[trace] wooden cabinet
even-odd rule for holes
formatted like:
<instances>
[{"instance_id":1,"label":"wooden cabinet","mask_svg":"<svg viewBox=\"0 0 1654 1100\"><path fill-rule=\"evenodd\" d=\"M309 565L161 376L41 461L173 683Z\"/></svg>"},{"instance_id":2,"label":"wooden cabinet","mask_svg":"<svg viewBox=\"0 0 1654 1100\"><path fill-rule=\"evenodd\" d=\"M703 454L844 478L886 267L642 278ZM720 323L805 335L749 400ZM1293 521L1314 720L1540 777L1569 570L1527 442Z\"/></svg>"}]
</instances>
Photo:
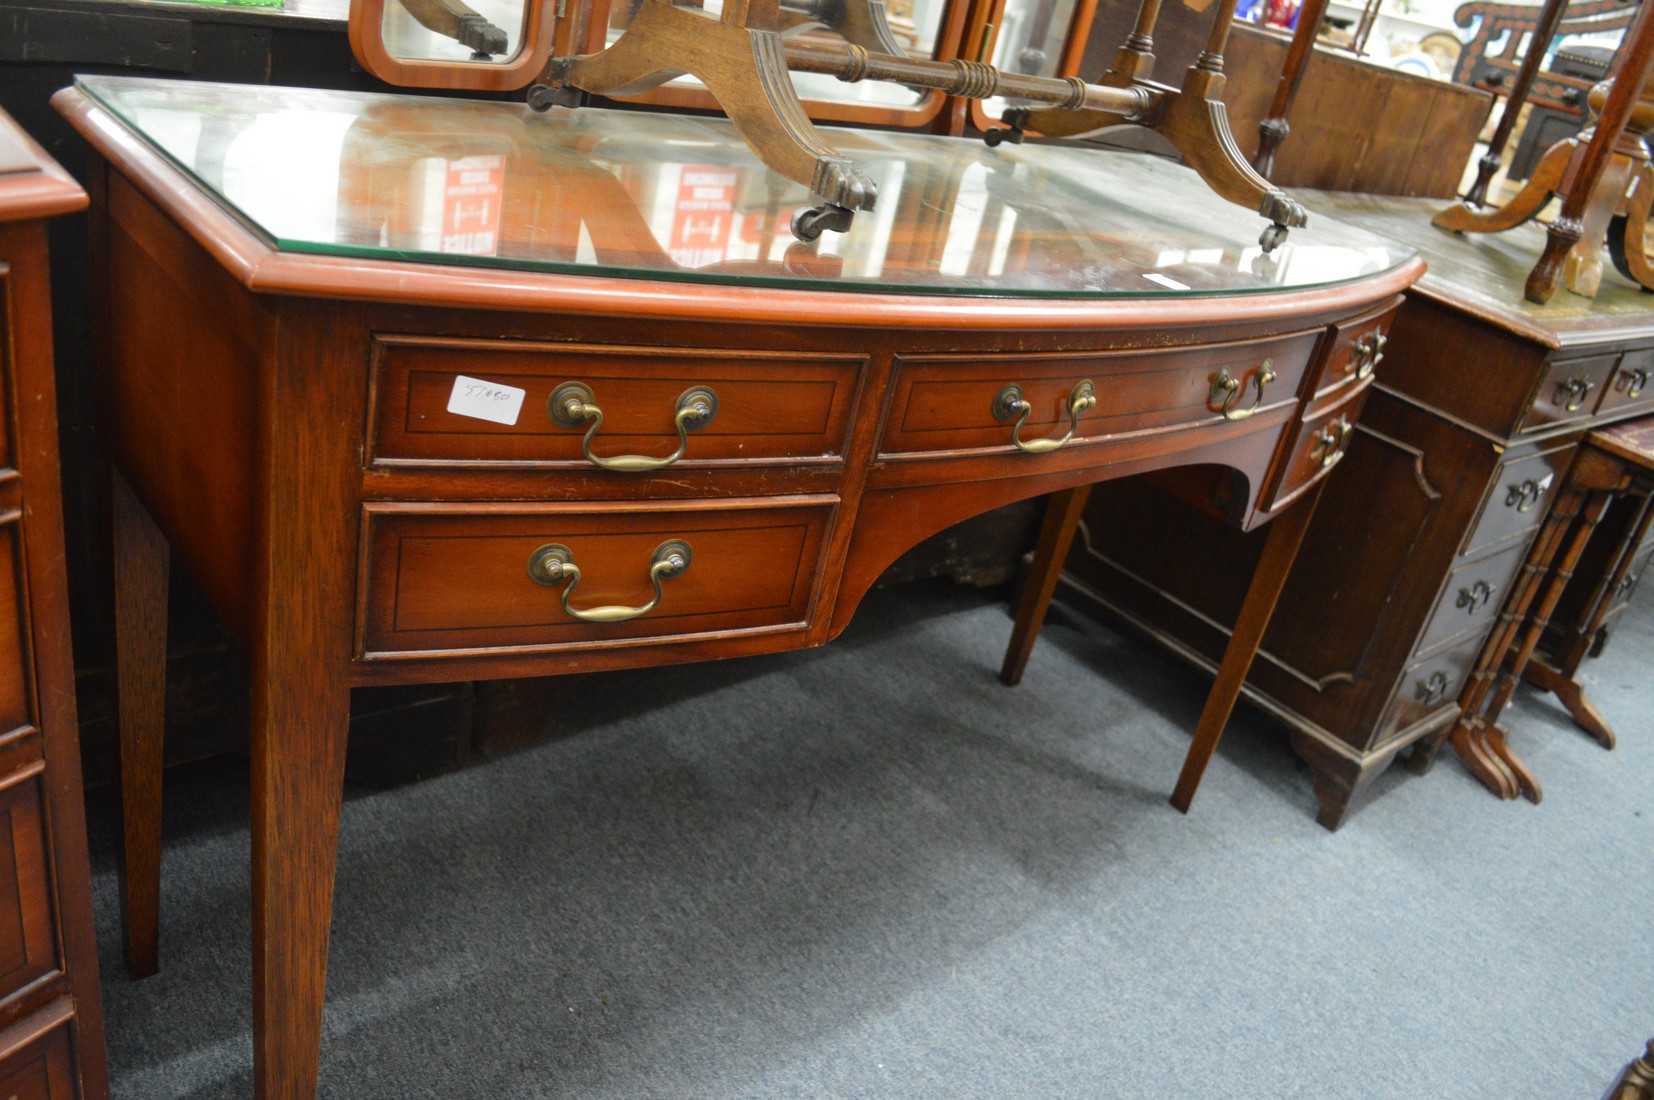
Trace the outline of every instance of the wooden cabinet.
<instances>
[{"instance_id":1,"label":"wooden cabinet","mask_svg":"<svg viewBox=\"0 0 1654 1100\"><path fill-rule=\"evenodd\" d=\"M1654 343L1654 304L1628 284L1609 276L1596 300L1563 294L1544 308L1522 302L1522 283L1543 241L1537 228L1493 237L1456 237L1427 224L1437 203L1325 194L1311 199L1315 210L1418 245L1430 266L1394 319L1373 390L1309 531L1247 684L1248 697L1286 722L1297 750L1313 767L1322 824L1336 829L1357 795L1405 748L1455 721L1457 701L1550 502L1588 428L1646 412L1654 396L1641 388ZM1240 596L1235 582L1259 555L1258 540L1214 524L1147 485L1110 485L1094 493L1088 542L1068 559L1075 586L1196 661L1214 664ZM1121 532L1101 520L1125 507L1173 513L1146 534Z\"/></svg>"},{"instance_id":2,"label":"wooden cabinet","mask_svg":"<svg viewBox=\"0 0 1654 1100\"><path fill-rule=\"evenodd\" d=\"M106 1097L107 1088L73 690L59 479L45 218L81 209L86 197L4 114L0 114L0 1096L68 1100Z\"/></svg>"}]
</instances>

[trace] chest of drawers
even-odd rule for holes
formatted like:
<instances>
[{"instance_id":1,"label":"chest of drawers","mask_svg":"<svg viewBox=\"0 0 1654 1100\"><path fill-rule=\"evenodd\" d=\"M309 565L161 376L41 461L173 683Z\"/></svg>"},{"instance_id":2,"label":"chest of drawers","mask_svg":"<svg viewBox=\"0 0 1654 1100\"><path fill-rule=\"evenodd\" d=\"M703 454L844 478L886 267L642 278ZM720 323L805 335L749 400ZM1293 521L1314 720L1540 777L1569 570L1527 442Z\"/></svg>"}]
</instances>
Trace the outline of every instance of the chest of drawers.
<instances>
[{"instance_id":1,"label":"chest of drawers","mask_svg":"<svg viewBox=\"0 0 1654 1100\"><path fill-rule=\"evenodd\" d=\"M46 219L83 209L87 198L77 185L0 112L0 562L0 800L0 1095L59 1100L108 1096L81 786L59 482Z\"/></svg>"}]
</instances>

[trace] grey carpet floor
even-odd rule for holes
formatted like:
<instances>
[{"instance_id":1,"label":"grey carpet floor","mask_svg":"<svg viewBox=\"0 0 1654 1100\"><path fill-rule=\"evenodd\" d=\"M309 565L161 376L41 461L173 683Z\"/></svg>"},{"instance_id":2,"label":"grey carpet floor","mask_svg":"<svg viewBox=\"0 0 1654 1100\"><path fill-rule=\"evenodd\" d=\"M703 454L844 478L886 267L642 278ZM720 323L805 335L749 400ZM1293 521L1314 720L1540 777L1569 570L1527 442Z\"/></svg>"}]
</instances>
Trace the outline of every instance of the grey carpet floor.
<instances>
[{"instance_id":1,"label":"grey carpet floor","mask_svg":"<svg viewBox=\"0 0 1654 1100\"><path fill-rule=\"evenodd\" d=\"M321 1083L332 1098L902 1098L1594 1098L1654 1031L1653 599L1642 599L1591 674L1590 694L1621 731L1620 748L1605 753L1547 700L1525 690L1511 713L1515 744L1546 785L1542 805L1494 800L1448 753L1425 778L1394 767L1336 835L1316 825L1309 777L1269 718L1242 708L1187 818L1165 802L1209 681L1130 636L1057 609L1019 689L994 679L1010 620L999 598L924 583L873 592L845 637L821 651L588 679L552 720L570 736L427 783L349 798L344 811ZM93 806L94 867L112 1074L121 1100L250 1096L246 793L240 772L219 767L184 772L169 787L161 976L132 984L119 965L110 815Z\"/></svg>"}]
</instances>

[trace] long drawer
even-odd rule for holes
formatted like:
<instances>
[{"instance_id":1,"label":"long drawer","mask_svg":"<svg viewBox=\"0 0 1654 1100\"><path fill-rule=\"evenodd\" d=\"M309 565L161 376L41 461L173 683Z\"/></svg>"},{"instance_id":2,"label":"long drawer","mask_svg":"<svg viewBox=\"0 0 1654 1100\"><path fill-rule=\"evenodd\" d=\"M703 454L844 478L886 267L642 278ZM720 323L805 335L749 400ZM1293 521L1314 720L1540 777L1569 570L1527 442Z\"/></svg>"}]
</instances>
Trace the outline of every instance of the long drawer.
<instances>
[{"instance_id":1,"label":"long drawer","mask_svg":"<svg viewBox=\"0 0 1654 1100\"><path fill-rule=\"evenodd\" d=\"M648 348L378 334L373 340L369 466L502 464L585 468L635 455L654 462L668 458L684 443L678 466L841 461L851 408L864 361L857 357L774 352Z\"/></svg>"},{"instance_id":2,"label":"long drawer","mask_svg":"<svg viewBox=\"0 0 1654 1100\"><path fill-rule=\"evenodd\" d=\"M434 651L473 653L605 646L807 626L818 565L836 497L802 497L631 505L454 504L369 505L365 514L360 649L364 656Z\"/></svg>"},{"instance_id":3,"label":"long drawer","mask_svg":"<svg viewBox=\"0 0 1654 1100\"><path fill-rule=\"evenodd\" d=\"M1226 407L1231 415L1295 400L1323 329L1270 339L1217 344L1198 349L1110 351L1084 355L1024 355L994 363L952 356L905 357L899 360L880 450L886 456L1015 450L1018 444L1061 437L1072 428L1075 444L1097 438L1178 428L1222 419ZM1074 415L1074 402L1088 384L1095 400Z\"/></svg>"}]
</instances>

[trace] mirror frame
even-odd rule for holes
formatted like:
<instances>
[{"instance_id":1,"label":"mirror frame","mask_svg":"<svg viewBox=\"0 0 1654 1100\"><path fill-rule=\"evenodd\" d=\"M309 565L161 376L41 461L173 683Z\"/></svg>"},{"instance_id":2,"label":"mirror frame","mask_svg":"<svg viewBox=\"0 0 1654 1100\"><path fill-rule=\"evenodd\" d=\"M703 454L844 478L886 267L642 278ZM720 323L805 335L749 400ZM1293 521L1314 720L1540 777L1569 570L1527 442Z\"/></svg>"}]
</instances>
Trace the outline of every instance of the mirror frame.
<instances>
[{"instance_id":1,"label":"mirror frame","mask_svg":"<svg viewBox=\"0 0 1654 1100\"><path fill-rule=\"evenodd\" d=\"M384 45L382 30L385 6L398 0L350 0L348 27L350 45L357 60L373 76L395 86L488 92L512 91L527 86L543 73L553 50L557 22L556 5L538 0L524 0L524 21L522 43L513 58L503 63L406 59L391 54Z\"/></svg>"}]
</instances>

